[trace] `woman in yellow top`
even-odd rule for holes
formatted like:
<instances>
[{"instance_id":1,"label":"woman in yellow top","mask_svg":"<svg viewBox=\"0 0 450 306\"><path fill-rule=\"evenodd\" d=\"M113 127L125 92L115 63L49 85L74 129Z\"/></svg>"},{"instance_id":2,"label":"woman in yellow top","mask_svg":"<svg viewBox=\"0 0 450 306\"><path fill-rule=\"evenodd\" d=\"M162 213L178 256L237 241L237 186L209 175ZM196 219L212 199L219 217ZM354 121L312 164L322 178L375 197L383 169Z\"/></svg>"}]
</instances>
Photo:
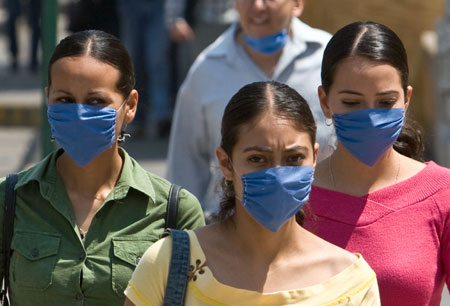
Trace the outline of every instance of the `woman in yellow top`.
<instances>
[{"instance_id":1,"label":"woman in yellow top","mask_svg":"<svg viewBox=\"0 0 450 306\"><path fill-rule=\"evenodd\" d=\"M296 91L285 85L271 81L253 83L245 86L234 95L225 110L222 123L222 142L216 152L224 178L224 194L217 222L188 233L190 242L190 266L184 305L380 305L375 273L359 254L352 254L319 238L303 228L296 221L302 222L301 206L308 200L319 145L315 142L316 124L307 103ZM141 259L125 292L127 299L125 305L163 305L165 295L173 237L166 237L149 248Z\"/></svg>"}]
</instances>

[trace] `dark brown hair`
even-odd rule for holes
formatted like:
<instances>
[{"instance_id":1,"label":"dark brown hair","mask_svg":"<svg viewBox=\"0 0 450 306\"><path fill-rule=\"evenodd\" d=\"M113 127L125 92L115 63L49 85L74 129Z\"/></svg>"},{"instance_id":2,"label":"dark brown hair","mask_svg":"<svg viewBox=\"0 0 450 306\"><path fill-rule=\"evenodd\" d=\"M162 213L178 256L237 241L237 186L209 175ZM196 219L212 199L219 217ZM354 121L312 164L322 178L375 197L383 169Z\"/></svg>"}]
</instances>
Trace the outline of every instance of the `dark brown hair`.
<instances>
[{"instance_id":1,"label":"dark brown hair","mask_svg":"<svg viewBox=\"0 0 450 306\"><path fill-rule=\"evenodd\" d=\"M327 95L333 82L336 70L339 64L345 59L352 56L357 56L365 58L371 61L389 64L399 72L402 86L405 96L407 91L409 72L406 51L399 37L389 28L381 24L368 21L370 22L356 22L345 26L335 33L327 45L323 56L321 72L322 85ZM407 118L402 129L401 133L394 144L394 149L404 155L418 160L422 160L424 148L423 133L421 128L412 120Z\"/></svg>"},{"instance_id":2,"label":"dark brown hair","mask_svg":"<svg viewBox=\"0 0 450 306\"><path fill-rule=\"evenodd\" d=\"M74 33L61 40L55 49L49 62L48 71L48 85L50 88L51 82L51 66L58 60L65 57L79 57L88 55L100 61L115 67L120 72L120 76L116 86L125 98L127 97L135 85L135 75L132 61L125 48L118 38L111 34L97 30L87 30Z\"/></svg>"},{"instance_id":3,"label":"dark brown hair","mask_svg":"<svg viewBox=\"0 0 450 306\"><path fill-rule=\"evenodd\" d=\"M307 132L310 138L313 147L315 143L316 131L316 125L311 111L305 99L296 91L287 85L272 81L266 82L257 82L249 84L241 88L230 100L225 109L222 121L221 132L222 139L220 145L230 158L234 147L238 141L242 127L253 123L261 117L266 112L270 110L275 116L291 121L298 130ZM234 187L228 183L223 178L222 183L223 194L220 206L220 210L216 217L217 220L223 221L233 216L235 212L235 196ZM302 216L296 219L302 221Z\"/></svg>"}]
</instances>

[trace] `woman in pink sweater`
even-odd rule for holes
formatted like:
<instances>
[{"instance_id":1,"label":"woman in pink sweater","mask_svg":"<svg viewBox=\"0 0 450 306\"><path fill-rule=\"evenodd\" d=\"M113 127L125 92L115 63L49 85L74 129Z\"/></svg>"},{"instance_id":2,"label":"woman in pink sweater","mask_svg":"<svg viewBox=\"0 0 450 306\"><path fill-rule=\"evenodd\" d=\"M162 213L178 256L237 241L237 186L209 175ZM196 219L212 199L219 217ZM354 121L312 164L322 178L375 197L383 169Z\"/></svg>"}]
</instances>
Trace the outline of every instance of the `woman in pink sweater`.
<instances>
[{"instance_id":1,"label":"woman in pink sweater","mask_svg":"<svg viewBox=\"0 0 450 306\"><path fill-rule=\"evenodd\" d=\"M335 126L338 139L337 149L332 155L317 166L315 181L311 193L309 206L311 210L305 221L305 227L321 237L352 252L360 252L377 273L382 306L392 306L439 305L444 284L450 285L450 170L442 167L431 161L425 163L419 162L423 146L420 131L404 120L412 92L412 87L408 85L408 69L406 53L401 41L393 31L381 24L357 22L344 27L333 36L325 49L321 72L322 84L318 91L323 113Z\"/></svg>"}]
</instances>

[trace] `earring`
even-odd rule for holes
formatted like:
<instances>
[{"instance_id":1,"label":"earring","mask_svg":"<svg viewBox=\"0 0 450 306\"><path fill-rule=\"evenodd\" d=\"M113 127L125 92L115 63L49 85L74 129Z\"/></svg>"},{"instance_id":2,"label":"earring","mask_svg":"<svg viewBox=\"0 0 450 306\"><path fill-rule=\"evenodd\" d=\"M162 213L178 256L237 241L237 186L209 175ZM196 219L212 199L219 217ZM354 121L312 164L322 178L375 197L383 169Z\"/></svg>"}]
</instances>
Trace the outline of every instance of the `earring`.
<instances>
[{"instance_id":1,"label":"earring","mask_svg":"<svg viewBox=\"0 0 450 306\"><path fill-rule=\"evenodd\" d=\"M55 137L52 135L51 134L50 140L51 142L55 142Z\"/></svg>"},{"instance_id":2,"label":"earring","mask_svg":"<svg viewBox=\"0 0 450 306\"><path fill-rule=\"evenodd\" d=\"M225 178L224 184L225 182L225 186L229 187L233 186L233 181L231 180L226 180Z\"/></svg>"},{"instance_id":3,"label":"earring","mask_svg":"<svg viewBox=\"0 0 450 306\"><path fill-rule=\"evenodd\" d=\"M117 139L118 142L120 143L125 142L126 138L127 137L131 137L131 135L130 134L125 132L125 130L122 130L119 135Z\"/></svg>"},{"instance_id":4,"label":"earring","mask_svg":"<svg viewBox=\"0 0 450 306\"><path fill-rule=\"evenodd\" d=\"M333 124L333 120L329 118L326 118L325 121L326 126L332 126Z\"/></svg>"}]
</instances>

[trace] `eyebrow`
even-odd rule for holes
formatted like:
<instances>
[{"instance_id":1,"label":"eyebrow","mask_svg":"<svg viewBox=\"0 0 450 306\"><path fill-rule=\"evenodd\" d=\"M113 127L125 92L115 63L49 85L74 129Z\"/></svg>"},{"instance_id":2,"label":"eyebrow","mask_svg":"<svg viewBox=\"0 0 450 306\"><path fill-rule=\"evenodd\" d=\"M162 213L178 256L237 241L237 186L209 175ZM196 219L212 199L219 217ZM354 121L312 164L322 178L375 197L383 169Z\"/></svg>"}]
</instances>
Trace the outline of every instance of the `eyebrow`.
<instances>
[{"instance_id":1,"label":"eyebrow","mask_svg":"<svg viewBox=\"0 0 450 306\"><path fill-rule=\"evenodd\" d=\"M105 96L105 93L103 91L99 90L96 90L89 92L88 95L89 96L100 94L100 95ZM57 89L59 90L55 90L54 93L60 93L68 95L72 95L72 93L62 89Z\"/></svg>"},{"instance_id":2,"label":"eyebrow","mask_svg":"<svg viewBox=\"0 0 450 306\"><path fill-rule=\"evenodd\" d=\"M61 93L65 94L70 95L71 93L61 89L57 90L55 90L54 93Z\"/></svg>"},{"instance_id":3,"label":"eyebrow","mask_svg":"<svg viewBox=\"0 0 450 306\"><path fill-rule=\"evenodd\" d=\"M376 94L376 96L388 95L395 94L399 94L399 92L395 90L388 90L390 91L381 92Z\"/></svg>"},{"instance_id":4,"label":"eyebrow","mask_svg":"<svg viewBox=\"0 0 450 306\"><path fill-rule=\"evenodd\" d=\"M271 153L272 151L269 147L259 146L250 146L252 147L248 147L243 150L243 153L251 151L255 151L267 153ZM308 151L308 148L305 146L296 145L284 150L283 151L283 152L287 152L304 151Z\"/></svg>"},{"instance_id":5,"label":"eyebrow","mask_svg":"<svg viewBox=\"0 0 450 306\"><path fill-rule=\"evenodd\" d=\"M349 90L342 90L337 93L339 94L351 94L356 95L363 96L363 94L355 91ZM376 96L380 96L394 94L398 94L399 92L395 90L387 90L389 91L379 92L381 93L376 93Z\"/></svg>"},{"instance_id":6,"label":"eyebrow","mask_svg":"<svg viewBox=\"0 0 450 306\"><path fill-rule=\"evenodd\" d=\"M337 93L339 94L351 94L358 95L362 96L362 94L358 92L350 90L342 90Z\"/></svg>"}]
</instances>

